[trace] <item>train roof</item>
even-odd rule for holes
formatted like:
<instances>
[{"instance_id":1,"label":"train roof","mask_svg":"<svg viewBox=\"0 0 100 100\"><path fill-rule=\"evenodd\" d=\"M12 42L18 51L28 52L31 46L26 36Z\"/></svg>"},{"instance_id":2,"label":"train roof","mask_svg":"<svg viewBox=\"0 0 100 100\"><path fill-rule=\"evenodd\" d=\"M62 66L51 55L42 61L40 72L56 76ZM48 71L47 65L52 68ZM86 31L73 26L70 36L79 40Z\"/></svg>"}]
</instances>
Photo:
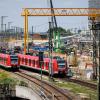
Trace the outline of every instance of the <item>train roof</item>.
<instances>
[{"instance_id":1,"label":"train roof","mask_svg":"<svg viewBox=\"0 0 100 100\"><path fill-rule=\"evenodd\" d=\"M19 54L17 55L24 58L33 59L38 59L38 57L37 56L33 56L21 54Z\"/></svg>"},{"instance_id":2,"label":"train roof","mask_svg":"<svg viewBox=\"0 0 100 100\"><path fill-rule=\"evenodd\" d=\"M21 54L17 54L21 57L26 58L34 60L39 60L39 57L37 56L33 56ZM50 58L45 58L43 59L47 62L50 62ZM58 60L56 60L56 59L52 59L53 62Z\"/></svg>"}]
</instances>

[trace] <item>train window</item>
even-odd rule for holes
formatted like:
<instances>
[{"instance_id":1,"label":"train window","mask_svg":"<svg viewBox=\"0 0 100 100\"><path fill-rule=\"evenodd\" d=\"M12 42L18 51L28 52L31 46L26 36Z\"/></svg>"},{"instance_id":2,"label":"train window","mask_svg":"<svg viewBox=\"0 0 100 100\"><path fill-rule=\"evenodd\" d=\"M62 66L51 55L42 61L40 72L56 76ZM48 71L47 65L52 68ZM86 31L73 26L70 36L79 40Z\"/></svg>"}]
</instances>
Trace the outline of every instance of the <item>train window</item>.
<instances>
[{"instance_id":1,"label":"train window","mask_svg":"<svg viewBox=\"0 0 100 100\"><path fill-rule=\"evenodd\" d=\"M29 59L29 63L31 63L31 59Z\"/></svg>"},{"instance_id":2,"label":"train window","mask_svg":"<svg viewBox=\"0 0 100 100\"><path fill-rule=\"evenodd\" d=\"M35 61L33 59L32 63L34 67L35 65Z\"/></svg>"},{"instance_id":3,"label":"train window","mask_svg":"<svg viewBox=\"0 0 100 100\"><path fill-rule=\"evenodd\" d=\"M25 65L27 65L28 61L27 57L26 59L25 57Z\"/></svg>"},{"instance_id":4,"label":"train window","mask_svg":"<svg viewBox=\"0 0 100 100\"><path fill-rule=\"evenodd\" d=\"M19 63L18 62L18 56L16 55L10 55L12 65L13 64Z\"/></svg>"},{"instance_id":5,"label":"train window","mask_svg":"<svg viewBox=\"0 0 100 100\"><path fill-rule=\"evenodd\" d=\"M6 64L6 58L4 58L4 64Z\"/></svg>"},{"instance_id":6,"label":"train window","mask_svg":"<svg viewBox=\"0 0 100 100\"><path fill-rule=\"evenodd\" d=\"M4 60L3 62L4 58L2 58L2 63L4 63Z\"/></svg>"},{"instance_id":7,"label":"train window","mask_svg":"<svg viewBox=\"0 0 100 100\"><path fill-rule=\"evenodd\" d=\"M57 61L58 63L59 68L61 68L65 67L66 62L64 61L66 60L59 60Z\"/></svg>"},{"instance_id":8,"label":"train window","mask_svg":"<svg viewBox=\"0 0 100 100\"><path fill-rule=\"evenodd\" d=\"M3 58L0 58L0 62L2 63L3 62Z\"/></svg>"},{"instance_id":9,"label":"train window","mask_svg":"<svg viewBox=\"0 0 100 100\"><path fill-rule=\"evenodd\" d=\"M53 59L61 60L62 58L58 56L54 56Z\"/></svg>"},{"instance_id":10,"label":"train window","mask_svg":"<svg viewBox=\"0 0 100 100\"><path fill-rule=\"evenodd\" d=\"M24 63L24 58L22 58L22 63Z\"/></svg>"},{"instance_id":11,"label":"train window","mask_svg":"<svg viewBox=\"0 0 100 100\"><path fill-rule=\"evenodd\" d=\"M29 65L31 65L31 59L29 59Z\"/></svg>"},{"instance_id":12,"label":"train window","mask_svg":"<svg viewBox=\"0 0 100 100\"><path fill-rule=\"evenodd\" d=\"M0 56L0 62L2 62L2 58Z\"/></svg>"},{"instance_id":13,"label":"train window","mask_svg":"<svg viewBox=\"0 0 100 100\"><path fill-rule=\"evenodd\" d=\"M20 58L20 62L22 63L22 58Z\"/></svg>"},{"instance_id":14,"label":"train window","mask_svg":"<svg viewBox=\"0 0 100 100\"><path fill-rule=\"evenodd\" d=\"M36 66L38 66L39 65L39 61L36 61Z\"/></svg>"}]
</instances>

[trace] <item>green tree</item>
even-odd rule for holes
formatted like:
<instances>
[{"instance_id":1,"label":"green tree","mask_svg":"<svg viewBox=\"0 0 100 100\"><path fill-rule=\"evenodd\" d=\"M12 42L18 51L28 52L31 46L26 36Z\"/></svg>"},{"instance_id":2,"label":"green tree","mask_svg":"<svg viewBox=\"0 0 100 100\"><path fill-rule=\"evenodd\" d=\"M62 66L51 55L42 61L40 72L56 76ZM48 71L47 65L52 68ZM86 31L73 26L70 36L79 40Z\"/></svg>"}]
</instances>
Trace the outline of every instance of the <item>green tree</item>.
<instances>
[{"instance_id":1,"label":"green tree","mask_svg":"<svg viewBox=\"0 0 100 100\"><path fill-rule=\"evenodd\" d=\"M57 31L61 34L59 35L64 37L65 36L70 36L74 34L70 31L70 29L65 30L65 29L61 27L55 28L55 26L52 30L51 28L51 31ZM50 29L47 31L49 34Z\"/></svg>"},{"instance_id":2,"label":"green tree","mask_svg":"<svg viewBox=\"0 0 100 100\"><path fill-rule=\"evenodd\" d=\"M61 27L56 27L58 28L55 27L51 30L53 31L57 31L62 34L62 33L66 33L66 30L65 29ZM47 32L50 32L50 30L49 28Z\"/></svg>"},{"instance_id":3,"label":"green tree","mask_svg":"<svg viewBox=\"0 0 100 100\"><path fill-rule=\"evenodd\" d=\"M73 33L69 30L71 29L67 29L67 32L64 34L67 36L73 35Z\"/></svg>"}]
</instances>

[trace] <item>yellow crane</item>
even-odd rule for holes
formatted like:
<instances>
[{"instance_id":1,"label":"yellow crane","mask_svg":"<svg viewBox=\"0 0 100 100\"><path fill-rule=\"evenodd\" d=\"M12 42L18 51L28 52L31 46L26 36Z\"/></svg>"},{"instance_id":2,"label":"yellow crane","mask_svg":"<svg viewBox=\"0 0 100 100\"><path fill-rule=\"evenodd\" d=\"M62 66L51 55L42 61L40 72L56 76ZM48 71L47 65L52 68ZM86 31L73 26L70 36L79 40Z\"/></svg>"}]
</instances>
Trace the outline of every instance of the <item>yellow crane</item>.
<instances>
[{"instance_id":1,"label":"yellow crane","mask_svg":"<svg viewBox=\"0 0 100 100\"><path fill-rule=\"evenodd\" d=\"M96 8L27 8L23 8L21 15L22 16L24 16L24 54L26 54L28 45L27 40L28 42L28 16L87 16L91 18L92 18L93 21L95 17L96 18L100 17L100 9ZM54 14L52 13L51 12L52 9L54 10Z\"/></svg>"}]
</instances>

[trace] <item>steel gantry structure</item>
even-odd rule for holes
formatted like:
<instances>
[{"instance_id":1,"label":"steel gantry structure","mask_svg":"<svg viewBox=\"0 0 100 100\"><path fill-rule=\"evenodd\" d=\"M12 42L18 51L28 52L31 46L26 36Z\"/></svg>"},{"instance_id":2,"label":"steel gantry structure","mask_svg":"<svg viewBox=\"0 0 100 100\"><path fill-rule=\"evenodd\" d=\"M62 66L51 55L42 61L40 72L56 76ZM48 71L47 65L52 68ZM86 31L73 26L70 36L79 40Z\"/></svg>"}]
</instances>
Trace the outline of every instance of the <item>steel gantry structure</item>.
<instances>
[{"instance_id":1,"label":"steel gantry structure","mask_svg":"<svg viewBox=\"0 0 100 100\"><path fill-rule=\"evenodd\" d=\"M24 16L24 24L25 22L24 27L24 52L26 55L28 44L27 45L28 38L28 16L83 16L96 17L94 18L99 17L100 17L100 9L94 8L23 8L21 15ZM52 9L54 12L55 13L51 13Z\"/></svg>"},{"instance_id":2,"label":"steel gantry structure","mask_svg":"<svg viewBox=\"0 0 100 100\"><path fill-rule=\"evenodd\" d=\"M95 17L100 16L100 9L99 8L23 8L21 16L22 15L23 16L27 15L28 16L88 16ZM53 9L54 13L51 13L51 10Z\"/></svg>"}]
</instances>

